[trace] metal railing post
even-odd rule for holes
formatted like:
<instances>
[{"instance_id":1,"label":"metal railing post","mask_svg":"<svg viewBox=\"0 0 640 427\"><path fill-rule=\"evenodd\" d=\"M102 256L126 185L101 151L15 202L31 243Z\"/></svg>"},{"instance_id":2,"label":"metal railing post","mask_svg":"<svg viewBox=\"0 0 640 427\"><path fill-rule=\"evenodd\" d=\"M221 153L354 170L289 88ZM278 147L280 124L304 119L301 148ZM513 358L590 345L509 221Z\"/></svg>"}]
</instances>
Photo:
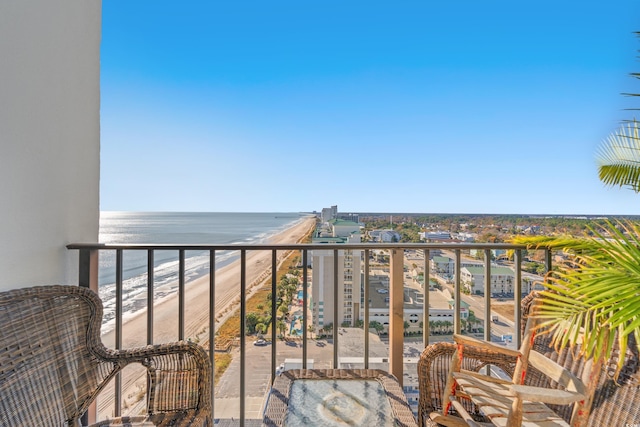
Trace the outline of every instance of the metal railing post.
<instances>
[{"instance_id":1,"label":"metal railing post","mask_svg":"<svg viewBox=\"0 0 640 427\"><path fill-rule=\"evenodd\" d=\"M210 250L209 253L209 358L212 369L212 373L210 389L211 407L212 419L215 419L215 341L215 335L216 331L215 324L215 273L216 266L215 257L215 250Z\"/></svg>"},{"instance_id":2,"label":"metal railing post","mask_svg":"<svg viewBox=\"0 0 640 427\"><path fill-rule=\"evenodd\" d=\"M240 261L241 259L240 272L240 353L240 398L240 427L245 427L246 408L245 406L246 374L246 309L246 250L241 250Z\"/></svg>"},{"instance_id":3,"label":"metal railing post","mask_svg":"<svg viewBox=\"0 0 640 427\"><path fill-rule=\"evenodd\" d=\"M119 248L116 252L116 291L115 322L115 346L116 350L122 349L122 334L123 320L122 316L123 294L123 250ZM115 376L115 398L114 413L115 417L121 416L122 384L120 371Z\"/></svg>"},{"instance_id":4,"label":"metal railing post","mask_svg":"<svg viewBox=\"0 0 640 427\"><path fill-rule=\"evenodd\" d=\"M485 301L484 310L485 325L484 332L484 340L490 342L491 342L491 328L492 324L491 301L491 249L485 249L484 252L485 261L484 282L484 303Z\"/></svg>"},{"instance_id":5,"label":"metal railing post","mask_svg":"<svg viewBox=\"0 0 640 427\"><path fill-rule=\"evenodd\" d=\"M516 348L520 348L522 341L521 333L522 319L521 307L522 293L522 279L521 260L522 262L521 250L517 249L514 252L515 275L514 292L514 334Z\"/></svg>"},{"instance_id":6,"label":"metal railing post","mask_svg":"<svg viewBox=\"0 0 640 427\"><path fill-rule=\"evenodd\" d=\"M147 259L147 345L152 345L154 333L153 329L154 319L154 250L148 250Z\"/></svg>"},{"instance_id":7,"label":"metal railing post","mask_svg":"<svg viewBox=\"0 0 640 427\"><path fill-rule=\"evenodd\" d=\"M303 270L303 293L302 312L303 312L302 319L302 329L303 347L302 351L303 355L303 363L302 368L307 370L307 358L308 354L307 337L307 331L309 323L308 320L308 309L307 311L308 303L307 274L307 251L303 250L302 254Z\"/></svg>"},{"instance_id":8,"label":"metal railing post","mask_svg":"<svg viewBox=\"0 0 640 427\"><path fill-rule=\"evenodd\" d=\"M364 369L369 369L369 333L370 329L369 324L369 288L370 284L369 269L369 249L365 249L364 254L364 300L363 304L364 306L364 317L363 321L364 329Z\"/></svg>"},{"instance_id":9,"label":"metal railing post","mask_svg":"<svg viewBox=\"0 0 640 427\"><path fill-rule=\"evenodd\" d=\"M404 287L403 285L404 249L392 249L390 252L390 304L389 325L389 346L390 356L389 361L391 373L396 376L401 386L403 383L403 356L404 334Z\"/></svg>"},{"instance_id":10,"label":"metal railing post","mask_svg":"<svg viewBox=\"0 0 640 427\"><path fill-rule=\"evenodd\" d=\"M552 254L550 249L546 247L545 252L545 263L546 271L547 273L551 271L552 269Z\"/></svg>"},{"instance_id":11,"label":"metal railing post","mask_svg":"<svg viewBox=\"0 0 640 427\"><path fill-rule=\"evenodd\" d=\"M332 369L339 369L338 352L338 338L340 324L339 326L338 322L338 306L339 302L338 293L338 259L339 251L334 249L333 266L333 347L333 364Z\"/></svg>"},{"instance_id":12,"label":"metal railing post","mask_svg":"<svg viewBox=\"0 0 640 427\"><path fill-rule=\"evenodd\" d=\"M79 249L79 286L91 289L98 294L98 263L99 251L96 249Z\"/></svg>"},{"instance_id":13,"label":"metal railing post","mask_svg":"<svg viewBox=\"0 0 640 427\"><path fill-rule=\"evenodd\" d=\"M454 301L454 331L456 334L460 334L460 328L461 324L460 320L461 302L461 253L460 249L455 249L455 278Z\"/></svg>"},{"instance_id":14,"label":"metal railing post","mask_svg":"<svg viewBox=\"0 0 640 427\"><path fill-rule=\"evenodd\" d=\"M178 340L184 340L185 322L185 250L182 248L179 252L179 281L178 285L179 289L178 294L178 329L179 327L178 336Z\"/></svg>"},{"instance_id":15,"label":"metal railing post","mask_svg":"<svg viewBox=\"0 0 640 427\"><path fill-rule=\"evenodd\" d=\"M277 339L276 330L278 326L277 313L279 299L277 295L277 251L272 249L271 270L271 306L272 326L271 337L272 341L271 356L271 384L275 379L276 359L277 353L276 348Z\"/></svg>"},{"instance_id":16,"label":"metal railing post","mask_svg":"<svg viewBox=\"0 0 640 427\"><path fill-rule=\"evenodd\" d=\"M430 305L430 298L429 300L430 292L430 253L429 249L424 249L424 273L423 277L424 283L423 294L424 292L423 303L423 345L425 349L429 345L430 331L430 327L429 322L430 316L429 311Z\"/></svg>"}]
</instances>

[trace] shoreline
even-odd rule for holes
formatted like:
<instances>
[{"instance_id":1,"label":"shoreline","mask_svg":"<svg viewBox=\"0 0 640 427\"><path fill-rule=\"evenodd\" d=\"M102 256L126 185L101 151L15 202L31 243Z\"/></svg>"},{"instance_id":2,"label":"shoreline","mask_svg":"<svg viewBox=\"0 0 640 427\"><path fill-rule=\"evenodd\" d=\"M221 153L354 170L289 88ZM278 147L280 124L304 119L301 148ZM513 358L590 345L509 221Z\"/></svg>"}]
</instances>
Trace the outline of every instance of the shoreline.
<instances>
[{"instance_id":1,"label":"shoreline","mask_svg":"<svg viewBox=\"0 0 640 427\"><path fill-rule=\"evenodd\" d=\"M207 331L209 326L209 274L185 283L185 323L184 327L185 339L189 339ZM240 292L240 259L215 271L215 306L216 320L227 312L232 313ZM178 341L178 292L173 292L154 302L153 343L158 344ZM146 389L146 371L138 367L124 371L122 377L122 407L133 414L144 409L145 400L139 398L141 390ZM123 320L122 335L122 349L145 346L147 341L147 311L145 307ZM271 251L247 251L246 262L247 297L255 286L263 282L265 276L271 273ZM309 217L276 234L268 240L268 244L297 243L315 227L315 218ZM107 392L106 396L99 398L97 405L98 419L113 417L114 395ZM102 342L107 348L115 348L115 329L100 334ZM285 250L278 254L279 262L285 254ZM210 344L209 352L214 350Z\"/></svg>"},{"instance_id":2,"label":"shoreline","mask_svg":"<svg viewBox=\"0 0 640 427\"><path fill-rule=\"evenodd\" d=\"M209 273L185 283L184 307L185 312L184 339L192 338L209 327ZM217 319L224 315L239 300L240 288L240 258L215 271L215 314ZM174 292L154 302L153 320L154 330L153 343L173 342L178 340L178 292ZM143 308L131 314L125 314L122 330L122 348L138 347L146 345L147 330L146 319L147 309ZM246 272L247 296L260 277L269 274L271 267L271 251L247 251L246 262ZM315 218L309 217L276 234L267 240L269 244L296 243L308 233L315 225ZM104 345L111 348L115 348L115 330L111 329L101 334ZM285 253L283 252L278 254L279 261ZM167 286L178 286L175 284Z\"/></svg>"}]
</instances>

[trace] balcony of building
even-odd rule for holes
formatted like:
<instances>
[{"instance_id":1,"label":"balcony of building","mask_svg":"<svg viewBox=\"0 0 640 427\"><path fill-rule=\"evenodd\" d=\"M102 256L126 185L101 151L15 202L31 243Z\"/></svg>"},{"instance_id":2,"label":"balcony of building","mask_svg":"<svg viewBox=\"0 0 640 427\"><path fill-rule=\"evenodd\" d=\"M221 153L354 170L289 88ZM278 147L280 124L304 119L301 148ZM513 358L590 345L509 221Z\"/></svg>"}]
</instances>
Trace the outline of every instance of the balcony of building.
<instances>
[{"instance_id":1,"label":"balcony of building","mask_svg":"<svg viewBox=\"0 0 640 427\"><path fill-rule=\"evenodd\" d=\"M212 388L213 418L218 422L250 425L261 424L273 381L283 370L295 368L334 369L380 369L396 376L413 411L417 411L419 393L416 367L420 353L431 341L451 341L451 333L462 333L515 348L520 345L521 316L519 302L531 289L522 289L523 277L521 254L524 246L507 244L305 244L228 246L218 245L71 244L68 249L79 253L80 285L91 288L114 302L105 310L104 343L117 349L174 340L191 340L203 346L208 352L212 365L216 366ZM486 281L484 295L465 295L460 272L461 260L467 258L470 248L488 253L495 249L513 250L514 290L508 301L491 293L491 269L497 266L489 261L484 264ZM97 418L133 414L144 409L144 371L116 378L113 385L97 400ZM333 277L327 279L333 289L330 300L318 301L324 308L322 325L314 324L311 300L312 254L314 250L333 252ZM236 272L236 300L229 301L216 292L216 255L233 251L239 257L239 268ZM280 261L289 254L296 256L299 275L295 296L282 311L282 296L277 288ZM347 294L337 263L345 249L362 259L360 292L349 288ZM154 258L158 252L174 254L177 267L175 284L160 288L154 285ZM132 293L133 282L126 279L126 257L133 253L147 257L144 292ZM250 312L256 306L248 302L258 289L266 291L270 300L260 309L268 311L269 322L260 337L249 324ZM184 272L189 255L195 253L209 257L209 274L197 290ZM444 251L456 260L452 283L429 267L429 258ZM115 259L114 283L107 288L98 284L100 258L106 255ZM251 253L267 253L271 264L259 279L250 278ZM237 335L231 338L218 335L225 320L237 321ZM420 282L406 272L416 263L417 257L424 280ZM373 252L384 251L390 255L388 265L378 265ZM442 290L424 290L424 283L439 283ZM494 311L496 305L512 307L512 314ZM551 260L550 251L542 251L549 267ZM228 359L228 367L222 372L221 358ZM471 309L475 321L473 325L467 321ZM277 325L281 320L287 322L284 329ZM486 321L498 316L499 322ZM350 314L346 305L353 302ZM388 282L380 279L386 273ZM450 326L443 326L448 318Z\"/></svg>"},{"instance_id":2,"label":"balcony of building","mask_svg":"<svg viewBox=\"0 0 640 427\"><path fill-rule=\"evenodd\" d=\"M3 186L0 257L3 261L2 291L46 283L77 283L103 294L98 283L99 257L112 253L116 260L113 296L102 300L109 303L103 339L112 348L177 340L193 340L205 347L214 365L218 354L233 351L233 357L224 373L216 372L211 389L212 413L217 425L260 425L266 400L278 369L288 358L291 366L322 368L342 367L379 368L396 376L411 404L417 399L415 365L421 348L465 329L470 307L460 277L460 262L466 250L515 249L514 281L511 295L492 298L491 264L485 264L484 296L475 296L475 316L482 323L468 332L484 340L509 345L519 346L521 321L519 301L525 290L520 258L522 247L507 245L462 245L342 244L263 246L114 245L86 244L98 239L100 200L100 66L101 2L39 0L31 2L9 2L1 11L0 39L10 41L0 47L4 60L0 62L0 74L3 78L1 124L4 152L0 175ZM329 300L313 300L309 286L312 272L303 261L301 307L318 307L317 311L302 309L293 326L281 334L274 322L280 315L272 311L263 346L253 344L257 337L247 333L247 314L252 285L247 268L248 254L258 251L270 253L271 277L275 277L281 253L295 250L304 261L317 248L337 254L345 248L363 256L363 290L353 289L351 320L344 327L337 308L344 306L336 289ZM144 411L144 383L135 383L140 372L125 372L100 396L89 420ZM216 299L216 253L230 250L239 252L240 266L237 276L237 305L227 311L228 302ZM207 308L195 313L190 280L185 274L186 252L195 250L210 254L210 272L205 293L194 297ZM436 298L428 289L432 273L426 265L433 251L451 251L456 271L442 280L444 287L450 286L450 298ZM126 253L141 252L149 259L145 293L131 296L126 277ZM174 251L178 268L175 286L159 290L154 283L154 256L160 251ZM403 252L416 251L423 252L423 292L405 291L405 281L421 281L406 278L403 268ZM238 338L222 342L217 333L226 317L238 319ZM369 254L379 250L389 251L390 265L374 271ZM513 301L513 315L507 317L495 311L500 298ZM631 395L625 402L626 412L640 407ZM433 334L424 333L424 322L435 317ZM382 326L380 335L357 324ZM334 325L324 331L313 325L314 315L323 326ZM276 292L271 288L271 311L277 306ZM189 325L195 316L203 327L191 329ZM143 324L140 329L132 330L135 322ZM550 253L544 255L550 268ZM640 416L629 421L640 424ZM132 311L143 314L133 319ZM171 330L160 327L168 322ZM333 287L340 282L334 276ZM352 280L360 274L354 270ZM63 248L69 242L80 242Z\"/></svg>"}]
</instances>

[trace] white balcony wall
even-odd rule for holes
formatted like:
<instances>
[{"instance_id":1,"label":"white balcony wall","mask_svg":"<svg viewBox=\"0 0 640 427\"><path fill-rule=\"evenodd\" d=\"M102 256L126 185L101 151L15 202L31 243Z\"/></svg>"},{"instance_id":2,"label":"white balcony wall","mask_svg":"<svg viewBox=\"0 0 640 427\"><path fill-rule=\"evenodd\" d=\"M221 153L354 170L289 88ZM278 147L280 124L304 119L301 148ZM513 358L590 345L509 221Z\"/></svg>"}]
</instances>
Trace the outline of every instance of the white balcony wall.
<instances>
[{"instance_id":1,"label":"white balcony wall","mask_svg":"<svg viewBox=\"0 0 640 427\"><path fill-rule=\"evenodd\" d=\"M77 283L78 253L64 248L70 242L97 242L99 219L99 143L101 0L2 0L0 4L0 281L0 290L43 284L64 283Z\"/></svg>"}]
</instances>

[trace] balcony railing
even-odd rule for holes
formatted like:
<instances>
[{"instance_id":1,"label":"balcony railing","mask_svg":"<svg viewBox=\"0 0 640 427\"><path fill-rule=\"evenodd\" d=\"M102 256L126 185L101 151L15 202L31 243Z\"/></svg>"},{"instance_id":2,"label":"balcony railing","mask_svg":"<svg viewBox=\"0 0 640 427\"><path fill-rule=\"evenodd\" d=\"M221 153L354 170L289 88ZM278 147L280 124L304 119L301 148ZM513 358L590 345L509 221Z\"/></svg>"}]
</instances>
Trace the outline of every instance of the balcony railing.
<instances>
[{"instance_id":1,"label":"balcony railing","mask_svg":"<svg viewBox=\"0 0 640 427\"><path fill-rule=\"evenodd\" d=\"M208 334L210 359L213 365L216 336L216 318L225 308L226 302L216 301L216 255L233 251L239 253L239 323L239 425L244 426L246 421L247 339L246 326L248 281L247 276L247 254L253 251L265 251L271 254L270 274L271 278L271 361L270 378L272 383L276 372L278 349L286 344L278 340L276 323L277 275L279 255L293 251L299 252L302 263L302 367L307 368L310 338L308 328L312 321L309 311L309 267L313 250L332 251L333 292L332 300L314 301L316 305L321 302L326 314L328 306L333 308L333 319L324 319L325 323L333 323L332 339L333 345L331 367L339 367L339 354L341 335L339 312L339 254L346 249L360 255L362 262L363 292L362 301L370 302L370 258L374 252L385 250L389 255L389 293L384 296L389 298L388 353L388 371L395 375L402 385L404 374L403 352L405 327L404 304L404 251L420 251L424 254L421 268L424 272L423 329L422 346L429 344L429 284L432 277L429 260L433 251L446 251L452 253L454 258L453 307L453 328L455 333L461 333L462 294L461 267L463 253L470 250L482 251L484 255L484 297L482 301L482 312L475 315L479 319L484 319L483 338L490 342L492 335L491 274L491 250L504 250L513 251L514 282L513 287L513 305L512 346L520 347L521 314L519 302L522 296L522 254L525 246L509 244L446 244L442 243L406 244L361 243L357 244L208 245L142 244L70 244L67 249L79 251L79 285L98 291L98 258L100 253L115 252L115 348L123 348L123 300L125 296L123 268L123 254L130 251L147 253L146 344L154 344L154 301L156 297L154 289L154 259L157 251L175 251L178 265L177 278L177 311L175 315L179 340L185 339L185 302L186 298L185 253L189 251L206 252L209 257L209 295ZM113 416L121 415L123 381L118 377L115 382ZM370 368L370 334L365 332L362 353L362 368ZM369 303L363 303L360 308L361 313L352 314L369 326L371 320ZM551 253L543 249L547 271L551 268ZM216 388L212 385L213 418L217 418L214 394Z\"/></svg>"}]
</instances>

